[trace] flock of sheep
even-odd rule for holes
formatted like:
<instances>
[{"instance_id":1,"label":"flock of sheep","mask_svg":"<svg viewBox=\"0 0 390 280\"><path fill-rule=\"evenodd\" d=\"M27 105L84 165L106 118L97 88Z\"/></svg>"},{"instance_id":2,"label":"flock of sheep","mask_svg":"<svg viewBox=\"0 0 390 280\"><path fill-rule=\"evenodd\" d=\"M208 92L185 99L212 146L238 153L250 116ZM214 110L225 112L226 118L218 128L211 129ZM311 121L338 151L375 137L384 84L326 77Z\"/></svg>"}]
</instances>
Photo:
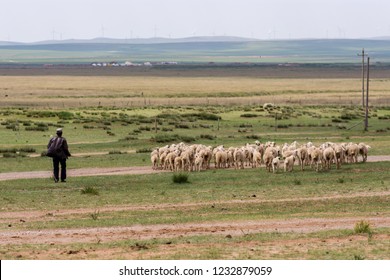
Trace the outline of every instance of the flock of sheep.
<instances>
[{"instance_id":1,"label":"flock of sheep","mask_svg":"<svg viewBox=\"0 0 390 280\"><path fill-rule=\"evenodd\" d=\"M281 146L273 142L267 142L263 144L256 140L254 144L249 144L239 147L232 147L226 148L222 145L215 147L207 146L200 144L196 144L188 145L184 143L174 144L168 145L154 149L151 153L151 160L153 169L160 169L175 171L198 171L210 169L212 160L216 169L235 167L235 169L242 169L246 166L257 168L264 164L266 168L269 172L277 172L282 163L285 172L292 171L297 161L300 169L304 170L305 166L309 166L318 172L321 169L330 169L333 163L338 170L343 163L356 163L361 155L361 161L366 162L369 146L363 143L338 143L326 142L316 147L311 141L305 144L299 144L295 141L290 144L286 143Z\"/></svg>"}]
</instances>

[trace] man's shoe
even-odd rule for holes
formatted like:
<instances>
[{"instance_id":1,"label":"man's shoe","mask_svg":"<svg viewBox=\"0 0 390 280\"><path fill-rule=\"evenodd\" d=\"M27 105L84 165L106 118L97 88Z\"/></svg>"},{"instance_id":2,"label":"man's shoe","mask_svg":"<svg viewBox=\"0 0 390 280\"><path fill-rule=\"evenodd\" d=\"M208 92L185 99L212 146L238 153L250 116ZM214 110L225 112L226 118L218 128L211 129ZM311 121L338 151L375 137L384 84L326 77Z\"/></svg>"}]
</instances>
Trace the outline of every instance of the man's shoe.
<instances>
[{"instance_id":1,"label":"man's shoe","mask_svg":"<svg viewBox=\"0 0 390 280\"><path fill-rule=\"evenodd\" d=\"M54 182L57 183L60 181L58 179L54 179Z\"/></svg>"},{"instance_id":2,"label":"man's shoe","mask_svg":"<svg viewBox=\"0 0 390 280\"><path fill-rule=\"evenodd\" d=\"M61 182L66 182L66 180L61 180Z\"/></svg>"}]
</instances>

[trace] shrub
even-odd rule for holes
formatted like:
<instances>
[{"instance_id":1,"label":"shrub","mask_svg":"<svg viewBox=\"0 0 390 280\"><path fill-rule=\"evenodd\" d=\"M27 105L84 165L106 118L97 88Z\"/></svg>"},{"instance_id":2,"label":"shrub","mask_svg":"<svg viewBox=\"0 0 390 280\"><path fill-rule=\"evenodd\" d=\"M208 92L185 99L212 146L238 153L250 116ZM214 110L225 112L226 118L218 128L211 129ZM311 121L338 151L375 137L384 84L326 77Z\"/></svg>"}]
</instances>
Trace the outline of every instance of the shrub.
<instances>
[{"instance_id":1,"label":"shrub","mask_svg":"<svg viewBox=\"0 0 390 280\"><path fill-rule=\"evenodd\" d=\"M16 153L18 150L15 148L2 148L1 150L0 148L0 153Z\"/></svg>"},{"instance_id":2,"label":"shrub","mask_svg":"<svg viewBox=\"0 0 390 280\"><path fill-rule=\"evenodd\" d=\"M188 181L189 175L185 173L176 173L178 174L173 174L172 179L173 183L177 183L180 184L184 183L188 183Z\"/></svg>"},{"instance_id":3,"label":"shrub","mask_svg":"<svg viewBox=\"0 0 390 280\"><path fill-rule=\"evenodd\" d=\"M162 129L163 132L173 131L173 129L172 128L164 127Z\"/></svg>"},{"instance_id":4,"label":"shrub","mask_svg":"<svg viewBox=\"0 0 390 280\"><path fill-rule=\"evenodd\" d=\"M26 127L25 130L28 131L48 131L48 128L42 127Z\"/></svg>"},{"instance_id":5,"label":"shrub","mask_svg":"<svg viewBox=\"0 0 390 280\"><path fill-rule=\"evenodd\" d=\"M195 137L187 136L180 136L180 140L184 142L190 143L195 141L196 139Z\"/></svg>"},{"instance_id":6,"label":"shrub","mask_svg":"<svg viewBox=\"0 0 390 280\"><path fill-rule=\"evenodd\" d=\"M152 149L150 148L140 148L142 149L138 149L137 148L136 153L148 153L152 152Z\"/></svg>"},{"instance_id":7,"label":"shrub","mask_svg":"<svg viewBox=\"0 0 390 280\"><path fill-rule=\"evenodd\" d=\"M205 139L212 140L216 139L217 137L212 135L206 134L201 134L200 137L201 139Z\"/></svg>"},{"instance_id":8,"label":"shrub","mask_svg":"<svg viewBox=\"0 0 390 280\"><path fill-rule=\"evenodd\" d=\"M151 127L147 126L139 126L138 130L143 131L151 131Z\"/></svg>"},{"instance_id":9,"label":"shrub","mask_svg":"<svg viewBox=\"0 0 390 280\"><path fill-rule=\"evenodd\" d=\"M156 136L152 137L152 139L151 140L159 143L163 143L179 141L188 142L192 142L196 140L196 138L195 137L187 136L180 136L176 134L157 134Z\"/></svg>"},{"instance_id":10,"label":"shrub","mask_svg":"<svg viewBox=\"0 0 390 280\"><path fill-rule=\"evenodd\" d=\"M302 184L301 180L297 179L293 179L295 180L293 181L294 185L301 185Z\"/></svg>"},{"instance_id":11,"label":"shrub","mask_svg":"<svg viewBox=\"0 0 390 280\"><path fill-rule=\"evenodd\" d=\"M261 136L253 134L251 135L247 135L246 138L249 139L253 139L257 140L261 138L259 137Z\"/></svg>"},{"instance_id":12,"label":"shrub","mask_svg":"<svg viewBox=\"0 0 390 280\"><path fill-rule=\"evenodd\" d=\"M20 152L31 153L35 153L36 151L36 149L29 147L24 147L19 149Z\"/></svg>"},{"instance_id":13,"label":"shrub","mask_svg":"<svg viewBox=\"0 0 390 280\"><path fill-rule=\"evenodd\" d=\"M213 120L218 121L216 120L221 119L221 117L217 115L210 113L203 112L201 113L193 113L183 114L183 117L194 117L201 120Z\"/></svg>"},{"instance_id":14,"label":"shrub","mask_svg":"<svg viewBox=\"0 0 390 280\"><path fill-rule=\"evenodd\" d=\"M242 128L250 128L254 126L251 124L240 124L239 127Z\"/></svg>"},{"instance_id":15,"label":"shrub","mask_svg":"<svg viewBox=\"0 0 390 280\"><path fill-rule=\"evenodd\" d=\"M341 184L345 182L344 176L343 178L339 178L338 177L337 182Z\"/></svg>"},{"instance_id":16,"label":"shrub","mask_svg":"<svg viewBox=\"0 0 390 280\"><path fill-rule=\"evenodd\" d=\"M18 156L14 153L4 153L3 156L5 158L15 158Z\"/></svg>"},{"instance_id":17,"label":"shrub","mask_svg":"<svg viewBox=\"0 0 390 280\"><path fill-rule=\"evenodd\" d=\"M138 138L133 136L126 136L125 138L118 140L121 141L125 141L138 140Z\"/></svg>"},{"instance_id":18,"label":"shrub","mask_svg":"<svg viewBox=\"0 0 390 280\"><path fill-rule=\"evenodd\" d=\"M74 114L70 112L64 111L62 111L57 114L57 115L60 119L65 120L71 120L74 116Z\"/></svg>"},{"instance_id":19,"label":"shrub","mask_svg":"<svg viewBox=\"0 0 390 280\"><path fill-rule=\"evenodd\" d=\"M364 260L365 258L365 257L360 255L354 254L354 260Z\"/></svg>"},{"instance_id":20,"label":"shrub","mask_svg":"<svg viewBox=\"0 0 390 280\"><path fill-rule=\"evenodd\" d=\"M89 186L81 190L81 194L97 195L99 195L99 191L93 187Z\"/></svg>"},{"instance_id":21,"label":"shrub","mask_svg":"<svg viewBox=\"0 0 390 280\"><path fill-rule=\"evenodd\" d=\"M176 134L157 134L153 139L157 142L159 143L163 143L177 141L179 138L180 137Z\"/></svg>"},{"instance_id":22,"label":"shrub","mask_svg":"<svg viewBox=\"0 0 390 280\"><path fill-rule=\"evenodd\" d=\"M345 112L341 114L340 118L343 120L349 120L358 119L359 117L359 115L351 113Z\"/></svg>"},{"instance_id":23,"label":"shrub","mask_svg":"<svg viewBox=\"0 0 390 280\"><path fill-rule=\"evenodd\" d=\"M100 213L97 209L95 212L90 214L90 215L93 220L97 220L99 216Z\"/></svg>"},{"instance_id":24,"label":"shrub","mask_svg":"<svg viewBox=\"0 0 390 280\"><path fill-rule=\"evenodd\" d=\"M177 124L176 123L175 128L186 129L190 129L190 126L186 124Z\"/></svg>"},{"instance_id":25,"label":"shrub","mask_svg":"<svg viewBox=\"0 0 390 280\"><path fill-rule=\"evenodd\" d=\"M19 127L18 124L8 124L7 126L6 124L6 129L10 129L14 131L19 131Z\"/></svg>"},{"instance_id":26,"label":"shrub","mask_svg":"<svg viewBox=\"0 0 390 280\"><path fill-rule=\"evenodd\" d=\"M176 120L180 119L180 116L176 114L168 113L160 113L162 114L158 114L156 117L156 118L161 119L167 119Z\"/></svg>"},{"instance_id":27,"label":"shrub","mask_svg":"<svg viewBox=\"0 0 390 280\"><path fill-rule=\"evenodd\" d=\"M370 223L366 221L362 220L361 221L356 223L354 229L355 234L366 233L371 237L373 232L372 231Z\"/></svg>"},{"instance_id":28,"label":"shrub","mask_svg":"<svg viewBox=\"0 0 390 280\"><path fill-rule=\"evenodd\" d=\"M250 113L246 113L241 115L240 116L240 117L245 118L254 118L259 116L256 114Z\"/></svg>"}]
</instances>

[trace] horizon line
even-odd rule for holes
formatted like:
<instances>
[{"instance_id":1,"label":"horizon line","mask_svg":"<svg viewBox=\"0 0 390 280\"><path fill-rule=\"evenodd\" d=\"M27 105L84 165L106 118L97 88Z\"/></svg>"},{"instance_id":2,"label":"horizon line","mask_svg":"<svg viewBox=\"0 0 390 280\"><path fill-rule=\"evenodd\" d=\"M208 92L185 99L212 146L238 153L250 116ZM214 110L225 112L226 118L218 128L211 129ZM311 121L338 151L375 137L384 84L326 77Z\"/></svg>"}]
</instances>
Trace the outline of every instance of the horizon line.
<instances>
[{"instance_id":1,"label":"horizon line","mask_svg":"<svg viewBox=\"0 0 390 280\"><path fill-rule=\"evenodd\" d=\"M32 44L53 43L57 43L73 41L84 41L87 43L93 41L99 40L103 40L132 41L139 41L146 40L151 41L155 40L176 41L181 40L202 39L213 39L211 38L219 39L222 43L224 38L231 39L226 41L233 41L240 42L240 40L249 42L250 41L292 41L315 40L390 40L390 36L361 37L354 38L338 37L324 38L326 37L313 37L291 38L271 38L265 39L245 37L238 36L224 35L206 35L204 36L199 36L179 37L175 38L169 37L148 37L126 38L105 37L83 38L53 39L34 41L20 41L0 40L0 43L15 44Z\"/></svg>"}]
</instances>

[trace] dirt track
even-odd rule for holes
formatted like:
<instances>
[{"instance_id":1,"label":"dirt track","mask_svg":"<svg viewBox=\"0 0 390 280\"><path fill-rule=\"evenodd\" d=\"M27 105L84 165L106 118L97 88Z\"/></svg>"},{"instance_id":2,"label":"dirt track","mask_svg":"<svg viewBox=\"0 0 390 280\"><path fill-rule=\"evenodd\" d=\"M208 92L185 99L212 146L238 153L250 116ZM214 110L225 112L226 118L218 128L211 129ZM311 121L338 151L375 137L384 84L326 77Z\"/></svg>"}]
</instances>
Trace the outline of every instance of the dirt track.
<instances>
[{"instance_id":1,"label":"dirt track","mask_svg":"<svg viewBox=\"0 0 390 280\"><path fill-rule=\"evenodd\" d=\"M155 173L168 172L161 170L154 170L149 166L134 166L132 167L125 167L103 168L92 168L70 169L68 171L68 176L71 177L94 176L105 175L103 176L116 175L132 175L151 174ZM41 171L19 172L14 172L0 173L0 181L12 180L19 179L47 178L51 178L51 171L49 170L47 171ZM390 155L384 155L382 156L369 156L367 162L373 162L390 161Z\"/></svg>"},{"instance_id":2,"label":"dirt track","mask_svg":"<svg viewBox=\"0 0 390 280\"><path fill-rule=\"evenodd\" d=\"M359 217L347 218L343 217L341 218L315 219L311 218L305 219L273 220L225 222L177 224L147 225L145 226L137 225L126 227L103 227L68 229L34 230L22 231L19 230L13 231L0 232L0 244L61 244L85 242L88 243L95 242L97 238L103 242L107 242L131 239L144 240L156 238L172 238L181 236L208 235L228 235L235 236L247 234L266 232L288 232L305 233L336 229L352 229L356 223L364 219L368 221L375 227L390 227L390 217Z\"/></svg>"}]
</instances>

